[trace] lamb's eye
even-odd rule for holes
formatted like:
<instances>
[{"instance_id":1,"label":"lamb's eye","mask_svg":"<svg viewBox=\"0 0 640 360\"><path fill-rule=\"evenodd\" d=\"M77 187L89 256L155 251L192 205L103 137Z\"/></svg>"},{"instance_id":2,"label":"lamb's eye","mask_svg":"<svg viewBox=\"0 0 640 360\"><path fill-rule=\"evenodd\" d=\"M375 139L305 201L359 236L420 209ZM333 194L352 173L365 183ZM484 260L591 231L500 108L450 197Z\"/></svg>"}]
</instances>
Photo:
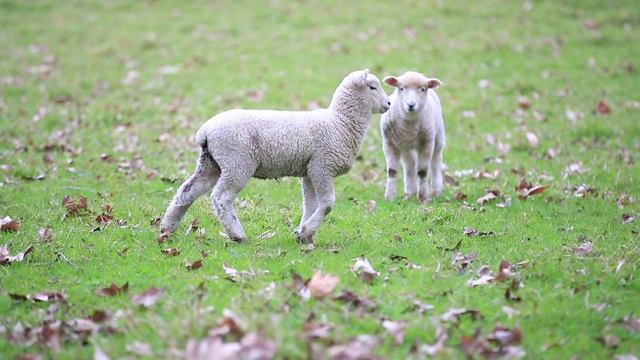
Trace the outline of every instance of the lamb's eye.
<instances>
[{"instance_id":1,"label":"lamb's eye","mask_svg":"<svg viewBox=\"0 0 640 360\"><path fill-rule=\"evenodd\" d=\"M376 90L378 89L374 86L370 86L370 90Z\"/></svg>"},{"instance_id":2,"label":"lamb's eye","mask_svg":"<svg viewBox=\"0 0 640 360\"><path fill-rule=\"evenodd\" d=\"M424 92L426 91L426 88L425 87L421 87L421 91Z\"/></svg>"},{"instance_id":3,"label":"lamb's eye","mask_svg":"<svg viewBox=\"0 0 640 360\"><path fill-rule=\"evenodd\" d=\"M404 88L403 87L399 87L399 91L404 91Z\"/></svg>"}]
</instances>

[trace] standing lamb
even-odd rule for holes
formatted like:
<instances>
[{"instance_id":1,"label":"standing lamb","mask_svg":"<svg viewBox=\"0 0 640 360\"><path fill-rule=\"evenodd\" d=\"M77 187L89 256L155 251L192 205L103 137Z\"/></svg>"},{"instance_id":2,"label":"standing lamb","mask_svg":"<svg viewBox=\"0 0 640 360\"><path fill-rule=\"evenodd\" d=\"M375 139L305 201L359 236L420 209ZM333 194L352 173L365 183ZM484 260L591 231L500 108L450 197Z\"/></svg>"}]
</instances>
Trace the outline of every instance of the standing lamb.
<instances>
[{"instance_id":1,"label":"standing lamb","mask_svg":"<svg viewBox=\"0 0 640 360\"><path fill-rule=\"evenodd\" d=\"M404 192L407 199L414 198L417 192L419 202L428 202L431 196L439 196L443 190L442 167L442 152L445 145L445 131L441 103L435 91L442 83L439 79L429 78L420 73L409 71L398 77L390 76L384 78L385 83L396 88L390 97L391 101L391 109L381 117L381 131L383 138L383 149L386 160L388 177L386 187L385 196L386 200L393 200L397 195L397 172L401 158L404 170ZM416 174L420 179L418 188ZM432 181L428 185L428 176Z\"/></svg>"},{"instance_id":2,"label":"standing lamb","mask_svg":"<svg viewBox=\"0 0 640 360\"><path fill-rule=\"evenodd\" d=\"M196 135L196 142L202 147L194 174L181 185L163 217L160 227L162 233L172 233L178 226L188 209L197 198L213 188L212 195L213 210L230 239L239 242L246 240L246 235L233 206L234 199L252 177L262 179L275 179L286 176L302 177L303 212L301 223L295 233L296 240L303 243L312 243L314 235L335 203L334 178L349 171L360 148L373 113L383 113L389 109L390 102L378 79L366 69L349 74L335 91L329 108L310 111L245 110L237 109L224 112L213 117L200 128Z\"/></svg>"}]
</instances>

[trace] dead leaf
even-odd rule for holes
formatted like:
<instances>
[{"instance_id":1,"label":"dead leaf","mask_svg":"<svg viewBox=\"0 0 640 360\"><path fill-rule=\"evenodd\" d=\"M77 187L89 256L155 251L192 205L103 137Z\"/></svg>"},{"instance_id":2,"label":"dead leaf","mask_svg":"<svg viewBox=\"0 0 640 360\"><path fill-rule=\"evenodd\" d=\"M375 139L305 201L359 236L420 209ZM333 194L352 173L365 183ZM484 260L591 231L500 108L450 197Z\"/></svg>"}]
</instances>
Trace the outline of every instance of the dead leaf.
<instances>
[{"instance_id":1,"label":"dead leaf","mask_svg":"<svg viewBox=\"0 0 640 360\"><path fill-rule=\"evenodd\" d=\"M563 174L563 178L565 179L569 177L570 176L577 174L584 174L590 171L591 170L583 167L583 163L580 161L575 161L569 165L564 169Z\"/></svg>"},{"instance_id":2,"label":"dead leaf","mask_svg":"<svg viewBox=\"0 0 640 360\"><path fill-rule=\"evenodd\" d=\"M528 132L527 131L526 136L531 148L537 148L539 145L538 137L533 133L532 132Z\"/></svg>"},{"instance_id":3,"label":"dead leaf","mask_svg":"<svg viewBox=\"0 0 640 360\"><path fill-rule=\"evenodd\" d=\"M94 345L94 353L93 360L110 360L110 359L98 345Z\"/></svg>"},{"instance_id":4,"label":"dead leaf","mask_svg":"<svg viewBox=\"0 0 640 360\"><path fill-rule=\"evenodd\" d=\"M195 270L200 268L204 265L202 265L202 260L198 260L192 263L185 259L185 265L188 270Z\"/></svg>"},{"instance_id":5,"label":"dead leaf","mask_svg":"<svg viewBox=\"0 0 640 360\"><path fill-rule=\"evenodd\" d=\"M399 321L383 320L382 325L389 333L393 338L393 345L397 346L403 344L406 334L406 322Z\"/></svg>"},{"instance_id":6,"label":"dead leaf","mask_svg":"<svg viewBox=\"0 0 640 360\"><path fill-rule=\"evenodd\" d=\"M38 233L38 238L44 242L48 242L53 240L54 236L52 229L53 228L48 227L46 228L39 228Z\"/></svg>"},{"instance_id":7,"label":"dead leaf","mask_svg":"<svg viewBox=\"0 0 640 360\"><path fill-rule=\"evenodd\" d=\"M161 244L165 242L171 238L172 234L170 231L167 231L160 233L158 238L157 240L158 244Z\"/></svg>"},{"instance_id":8,"label":"dead leaf","mask_svg":"<svg viewBox=\"0 0 640 360\"><path fill-rule=\"evenodd\" d=\"M32 296L34 302L54 302L52 301L66 303L67 295L68 294L62 293L54 293L47 291L43 291L37 293Z\"/></svg>"},{"instance_id":9,"label":"dead leaf","mask_svg":"<svg viewBox=\"0 0 640 360\"><path fill-rule=\"evenodd\" d=\"M161 251L162 254L170 256L176 256L180 254L181 253L180 250L179 250L175 248L168 248L166 249L161 250Z\"/></svg>"},{"instance_id":10,"label":"dead leaf","mask_svg":"<svg viewBox=\"0 0 640 360\"><path fill-rule=\"evenodd\" d=\"M369 260L363 257L364 258L355 258L356 262L350 270L355 273L360 269L364 270L360 273L360 277L366 282L370 282L381 274L375 270Z\"/></svg>"},{"instance_id":11,"label":"dead leaf","mask_svg":"<svg viewBox=\"0 0 640 360\"><path fill-rule=\"evenodd\" d=\"M323 275L321 271L317 270L307 284L308 287L312 295L317 298L321 298L328 297L332 295L335 287L339 281L339 278L330 274Z\"/></svg>"},{"instance_id":12,"label":"dead leaf","mask_svg":"<svg viewBox=\"0 0 640 360\"><path fill-rule=\"evenodd\" d=\"M496 342L502 345L519 345L522 341L522 333L519 325L516 325L512 330L503 325L497 324L487 338L488 341L492 342Z\"/></svg>"},{"instance_id":13,"label":"dead leaf","mask_svg":"<svg viewBox=\"0 0 640 360\"><path fill-rule=\"evenodd\" d=\"M296 293L301 296L304 300L308 300L311 298L311 294L310 290L307 285L308 281L304 281L299 274L295 273L291 275L294 282L293 286Z\"/></svg>"},{"instance_id":14,"label":"dead leaf","mask_svg":"<svg viewBox=\"0 0 640 360\"><path fill-rule=\"evenodd\" d=\"M237 270L233 268L228 266L227 262L225 261L223 264L223 270L225 271L225 275L229 277L231 280L235 281L235 279L239 274Z\"/></svg>"},{"instance_id":15,"label":"dead leaf","mask_svg":"<svg viewBox=\"0 0 640 360\"><path fill-rule=\"evenodd\" d=\"M463 233L465 235L470 236L468 237L483 236L491 236L496 234L492 231L487 232L481 231L479 231L472 227L465 227Z\"/></svg>"},{"instance_id":16,"label":"dead leaf","mask_svg":"<svg viewBox=\"0 0 640 360\"><path fill-rule=\"evenodd\" d=\"M125 348L127 352L142 357L152 357L153 353L152 348L150 344L137 341L135 341L131 344L127 344Z\"/></svg>"},{"instance_id":17,"label":"dead leaf","mask_svg":"<svg viewBox=\"0 0 640 360\"><path fill-rule=\"evenodd\" d=\"M451 308L451 309L442 315L441 315L440 319L445 322L456 322L456 323L460 321L460 316L465 315L469 315L474 320L480 319L484 317L478 310L472 309L470 310L462 308Z\"/></svg>"},{"instance_id":18,"label":"dead leaf","mask_svg":"<svg viewBox=\"0 0 640 360\"><path fill-rule=\"evenodd\" d=\"M366 297L359 297L351 291L345 289L338 295L332 298L337 301L342 301L348 303L350 303L356 307L370 309L374 308L377 306L370 298Z\"/></svg>"},{"instance_id":19,"label":"dead leaf","mask_svg":"<svg viewBox=\"0 0 640 360\"><path fill-rule=\"evenodd\" d=\"M152 287L147 290L139 294L132 296L131 300L133 303L141 305L145 307L149 307L155 304L160 298L166 294L166 290L159 288Z\"/></svg>"},{"instance_id":20,"label":"dead leaf","mask_svg":"<svg viewBox=\"0 0 640 360\"><path fill-rule=\"evenodd\" d=\"M97 223L104 224L108 224L112 222L115 219L114 216L104 213L99 215L98 215L95 220Z\"/></svg>"},{"instance_id":21,"label":"dead leaf","mask_svg":"<svg viewBox=\"0 0 640 360\"><path fill-rule=\"evenodd\" d=\"M78 196L78 199L73 199L72 195L67 195L69 196L64 197L62 202L62 206L68 209L67 210L69 215L77 215L81 213L88 212L88 207L87 198L83 196Z\"/></svg>"},{"instance_id":22,"label":"dead leaf","mask_svg":"<svg viewBox=\"0 0 640 360\"><path fill-rule=\"evenodd\" d=\"M499 197L500 192L497 190L490 190L492 191L487 191L485 195L477 199L477 203L481 205L485 204L486 203Z\"/></svg>"},{"instance_id":23,"label":"dead leaf","mask_svg":"<svg viewBox=\"0 0 640 360\"><path fill-rule=\"evenodd\" d=\"M530 196L540 194L544 192L549 186L549 185L542 186L538 185L527 189L520 195L517 197L521 200L525 200Z\"/></svg>"},{"instance_id":24,"label":"dead leaf","mask_svg":"<svg viewBox=\"0 0 640 360\"><path fill-rule=\"evenodd\" d=\"M6 217L0 220L0 229L1 231L12 232L17 232L20 228L19 222L15 220L8 216L6 216Z\"/></svg>"},{"instance_id":25,"label":"dead leaf","mask_svg":"<svg viewBox=\"0 0 640 360\"><path fill-rule=\"evenodd\" d=\"M579 256L585 256L593 252L593 243L589 240L585 240L582 244L572 249L575 254Z\"/></svg>"},{"instance_id":26,"label":"dead leaf","mask_svg":"<svg viewBox=\"0 0 640 360\"><path fill-rule=\"evenodd\" d=\"M423 345L420 349L421 351L430 356L436 356L445 352L449 350L445 345L445 341L448 339L449 335L446 328L442 326L436 326L436 340L433 344L429 345Z\"/></svg>"},{"instance_id":27,"label":"dead leaf","mask_svg":"<svg viewBox=\"0 0 640 360\"><path fill-rule=\"evenodd\" d=\"M263 101L265 96L264 91L258 90L251 90L247 93L247 97L249 101L254 102L261 102Z\"/></svg>"},{"instance_id":28,"label":"dead leaf","mask_svg":"<svg viewBox=\"0 0 640 360\"><path fill-rule=\"evenodd\" d=\"M375 350L379 347L379 340L377 337L370 335L361 335L351 339L347 343L334 345L329 348L327 352L330 359L341 360L378 360L383 359L375 354Z\"/></svg>"},{"instance_id":29,"label":"dead leaf","mask_svg":"<svg viewBox=\"0 0 640 360\"><path fill-rule=\"evenodd\" d=\"M128 291L129 285L127 281L122 287L118 287L115 283L112 283L110 287L96 290L96 294L105 297L112 297L123 293L127 293Z\"/></svg>"},{"instance_id":30,"label":"dead leaf","mask_svg":"<svg viewBox=\"0 0 640 360\"><path fill-rule=\"evenodd\" d=\"M621 340L618 336L611 334L604 335L606 336L596 338L596 342L597 341L602 344L606 347L612 348L616 348L620 346Z\"/></svg>"},{"instance_id":31,"label":"dead leaf","mask_svg":"<svg viewBox=\"0 0 640 360\"><path fill-rule=\"evenodd\" d=\"M601 100L598 105L597 110L596 108L596 113L599 114L603 115L604 114L609 114L611 113L611 109L609 105L606 101L602 100Z\"/></svg>"},{"instance_id":32,"label":"dead leaf","mask_svg":"<svg viewBox=\"0 0 640 360\"><path fill-rule=\"evenodd\" d=\"M15 262L19 262L23 260L25 256L33 251L33 246L29 245L24 251L14 256L10 256L8 249L8 244L0 246L0 265L5 265L9 263Z\"/></svg>"},{"instance_id":33,"label":"dead leaf","mask_svg":"<svg viewBox=\"0 0 640 360\"><path fill-rule=\"evenodd\" d=\"M629 214L625 213L622 216L622 218L621 223L624 224L633 222L635 219L635 217Z\"/></svg>"}]
</instances>

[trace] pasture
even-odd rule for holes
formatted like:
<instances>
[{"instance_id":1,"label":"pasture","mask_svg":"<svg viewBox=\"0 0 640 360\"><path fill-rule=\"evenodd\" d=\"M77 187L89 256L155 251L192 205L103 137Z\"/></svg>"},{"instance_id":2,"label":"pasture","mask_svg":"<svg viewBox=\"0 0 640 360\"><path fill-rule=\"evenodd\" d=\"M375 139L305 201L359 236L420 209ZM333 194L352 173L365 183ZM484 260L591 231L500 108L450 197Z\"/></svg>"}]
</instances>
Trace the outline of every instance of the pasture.
<instances>
[{"instance_id":1,"label":"pasture","mask_svg":"<svg viewBox=\"0 0 640 360\"><path fill-rule=\"evenodd\" d=\"M640 11L635 1L347 1L94 1L0 0L0 215L0 359L204 358L204 352L222 358L332 359L513 358L637 359L640 354L640 239L639 171L640 151ZM299 179L252 180L235 203L250 241L239 245L225 238L206 195L196 202L173 237L159 240L157 223L178 187L194 169L199 150L193 140L196 130L215 113L234 108L305 110L327 106L336 87L349 72L366 68L380 78L413 69L444 81L438 92L443 105L448 142L443 154L447 178L443 195L430 203L384 199L385 169L378 115L374 115L355 165L349 173L336 179L336 204L309 247L293 241L302 211Z\"/></svg>"}]
</instances>

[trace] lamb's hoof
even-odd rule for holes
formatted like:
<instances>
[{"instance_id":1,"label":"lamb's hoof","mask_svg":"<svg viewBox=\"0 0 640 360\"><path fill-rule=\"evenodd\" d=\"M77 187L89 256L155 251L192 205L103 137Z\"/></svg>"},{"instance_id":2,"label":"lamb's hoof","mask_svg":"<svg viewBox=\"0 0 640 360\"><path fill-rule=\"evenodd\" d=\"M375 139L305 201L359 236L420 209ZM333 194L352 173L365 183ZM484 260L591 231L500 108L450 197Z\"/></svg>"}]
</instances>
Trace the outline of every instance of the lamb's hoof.
<instances>
[{"instance_id":1,"label":"lamb's hoof","mask_svg":"<svg viewBox=\"0 0 640 360\"><path fill-rule=\"evenodd\" d=\"M236 243L245 243L247 242L247 238L241 237L230 237L229 239Z\"/></svg>"},{"instance_id":2,"label":"lamb's hoof","mask_svg":"<svg viewBox=\"0 0 640 360\"><path fill-rule=\"evenodd\" d=\"M309 236L302 236L298 230L295 230L294 233L296 242L300 243L301 244L312 244L314 243L314 239L313 235Z\"/></svg>"},{"instance_id":3,"label":"lamb's hoof","mask_svg":"<svg viewBox=\"0 0 640 360\"><path fill-rule=\"evenodd\" d=\"M420 195L418 198L419 202L422 204L426 204L431 203L431 198L428 196Z\"/></svg>"}]
</instances>

